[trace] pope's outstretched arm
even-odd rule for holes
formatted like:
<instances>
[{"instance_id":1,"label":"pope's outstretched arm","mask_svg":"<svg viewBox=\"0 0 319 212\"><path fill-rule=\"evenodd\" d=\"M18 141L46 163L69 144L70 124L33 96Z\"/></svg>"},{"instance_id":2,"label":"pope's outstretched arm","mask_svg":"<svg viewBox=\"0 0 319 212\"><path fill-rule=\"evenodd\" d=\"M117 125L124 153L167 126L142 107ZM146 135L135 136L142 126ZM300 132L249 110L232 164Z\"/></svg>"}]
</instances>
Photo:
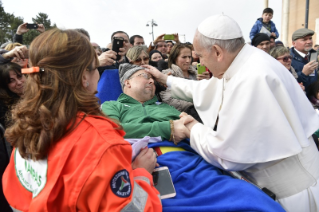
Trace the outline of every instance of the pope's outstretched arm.
<instances>
[{"instance_id":1,"label":"pope's outstretched arm","mask_svg":"<svg viewBox=\"0 0 319 212\"><path fill-rule=\"evenodd\" d=\"M195 81L176 77L170 76L164 74L154 67L149 65L142 65L142 67L146 68L146 71L150 73L154 78L158 82L168 86L170 88L172 88L172 97L176 98L177 99L185 100L189 102L193 102L192 92L193 88L193 84L198 82L199 81Z\"/></svg>"}]
</instances>

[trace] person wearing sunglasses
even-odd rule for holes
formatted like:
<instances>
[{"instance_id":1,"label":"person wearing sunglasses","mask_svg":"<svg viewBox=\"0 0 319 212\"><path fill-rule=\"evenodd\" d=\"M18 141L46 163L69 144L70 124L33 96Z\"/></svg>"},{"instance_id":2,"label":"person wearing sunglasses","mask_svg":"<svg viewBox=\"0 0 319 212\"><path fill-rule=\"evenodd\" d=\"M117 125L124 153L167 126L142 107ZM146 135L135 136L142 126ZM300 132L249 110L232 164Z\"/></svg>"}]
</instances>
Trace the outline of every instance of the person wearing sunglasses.
<instances>
[{"instance_id":1,"label":"person wearing sunglasses","mask_svg":"<svg viewBox=\"0 0 319 212\"><path fill-rule=\"evenodd\" d=\"M138 65L144 65L149 64L149 56L146 50L146 47L140 46L135 46L131 48L130 48L127 53L127 57L130 61L131 64Z\"/></svg>"},{"instance_id":2,"label":"person wearing sunglasses","mask_svg":"<svg viewBox=\"0 0 319 212\"><path fill-rule=\"evenodd\" d=\"M291 65L292 60L292 56L289 54L289 50L286 47L282 46L278 46L271 49L270 54L273 57L277 60L288 69L297 81L298 81L298 75L294 68ZM305 87L301 81L299 84L303 91L305 90Z\"/></svg>"},{"instance_id":3,"label":"person wearing sunglasses","mask_svg":"<svg viewBox=\"0 0 319 212\"><path fill-rule=\"evenodd\" d=\"M298 76L295 70L291 65L292 60L292 56L289 54L289 50L286 47L282 46L278 46L272 49L271 48L270 55L273 57L277 60L289 70L296 79L298 78Z\"/></svg>"}]
</instances>

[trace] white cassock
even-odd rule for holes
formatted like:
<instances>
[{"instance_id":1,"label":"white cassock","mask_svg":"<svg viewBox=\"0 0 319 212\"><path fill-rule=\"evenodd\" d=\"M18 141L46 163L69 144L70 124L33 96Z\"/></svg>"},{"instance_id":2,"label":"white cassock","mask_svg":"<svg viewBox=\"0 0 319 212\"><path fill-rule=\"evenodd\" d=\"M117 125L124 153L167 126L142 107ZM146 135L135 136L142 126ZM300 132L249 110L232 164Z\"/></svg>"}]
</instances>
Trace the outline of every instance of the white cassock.
<instances>
[{"instance_id":1,"label":"white cassock","mask_svg":"<svg viewBox=\"0 0 319 212\"><path fill-rule=\"evenodd\" d=\"M196 124L192 127L190 142L192 147L208 162L225 170L232 170L241 171L248 178L261 187L266 187L277 195L277 199L287 211L319 211L319 154L311 135L319 128L319 120L318 116L293 76L284 66L263 51L246 44L234 60L221 79L213 78L209 80L192 81L179 78L169 77L167 83L171 87L173 97L193 102L204 124ZM213 130L218 116L218 126L216 131Z\"/></svg>"}]
</instances>

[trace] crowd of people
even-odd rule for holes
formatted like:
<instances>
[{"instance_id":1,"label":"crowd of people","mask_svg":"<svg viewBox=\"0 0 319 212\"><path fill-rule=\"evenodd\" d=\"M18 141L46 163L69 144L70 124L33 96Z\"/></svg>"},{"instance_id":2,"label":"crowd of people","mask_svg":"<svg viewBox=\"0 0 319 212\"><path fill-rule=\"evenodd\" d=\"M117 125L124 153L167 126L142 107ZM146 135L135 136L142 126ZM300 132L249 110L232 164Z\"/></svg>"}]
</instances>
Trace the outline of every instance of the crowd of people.
<instances>
[{"instance_id":1,"label":"crowd of people","mask_svg":"<svg viewBox=\"0 0 319 212\"><path fill-rule=\"evenodd\" d=\"M84 29L56 29L47 30L39 23L37 30L42 33L35 38L29 47L23 46L23 34L28 32L27 23L19 25L13 42L0 45L0 126L1 130L0 167L1 178L0 207L2 211L319 211L319 155L318 151L319 119L316 111L319 107L318 57L319 45L313 45L314 30L304 28L296 30L292 35L292 48L286 47L278 39L279 33L271 19L274 13L271 8L266 8L253 26L249 35L251 42L246 43L239 25L231 18L225 15L215 15L204 20L197 28L193 42L181 43L178 34L161 34L147 47L142 35L129 36L125 31L117 31L111 34L109 44L103 48L97 43L90 41L90 34ZM121 94L116 101L105 101L96 97L101 76L107 76L111 70L117 70ZM152 174L155 167L168 166L177 196L167 199L161 199L161 195L154 185ZM132 143L147 140L149 145L138 150L138 155L132 159ZM251 183L234 178L233 170ZM118 48L114 48L118 39L124 44ZM199 66L204 66L205 72L199 72ZM267 188L268 193L258 188Z\"/></svg>"}]
</instances>

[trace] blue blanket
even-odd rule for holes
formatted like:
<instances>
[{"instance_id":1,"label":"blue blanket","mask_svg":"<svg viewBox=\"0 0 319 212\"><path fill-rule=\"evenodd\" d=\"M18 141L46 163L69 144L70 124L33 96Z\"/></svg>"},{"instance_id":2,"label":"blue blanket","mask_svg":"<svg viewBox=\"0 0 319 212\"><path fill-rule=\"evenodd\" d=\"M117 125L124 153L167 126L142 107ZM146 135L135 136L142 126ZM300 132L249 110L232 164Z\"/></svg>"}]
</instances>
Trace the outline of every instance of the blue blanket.
<instances>
[{"instance_id":1,"label":"blue blanket","mask_svg":"<svg viewBox=\"0 0 319 212\"><path fill-rule=\"evenodd\" d=\"M162 166L166 166L169 168L176 191L176 197L162 200L163 210L165 212L171 211L177 212L181 211L186 212L195 211L193 212L207 211L211 212L216 211L220 212L223 211L284 211L280 205L255 186L241 180L235 179L227 175L224 175L221 170L208 163L191 148L187 142L180 142L178 146L183 148L188 151L178 151L166 153L158 157L158 163ZM149 145L149 147L164 146L176 146L171 142L166 141Z\"/></svg>"}]
</instances>

